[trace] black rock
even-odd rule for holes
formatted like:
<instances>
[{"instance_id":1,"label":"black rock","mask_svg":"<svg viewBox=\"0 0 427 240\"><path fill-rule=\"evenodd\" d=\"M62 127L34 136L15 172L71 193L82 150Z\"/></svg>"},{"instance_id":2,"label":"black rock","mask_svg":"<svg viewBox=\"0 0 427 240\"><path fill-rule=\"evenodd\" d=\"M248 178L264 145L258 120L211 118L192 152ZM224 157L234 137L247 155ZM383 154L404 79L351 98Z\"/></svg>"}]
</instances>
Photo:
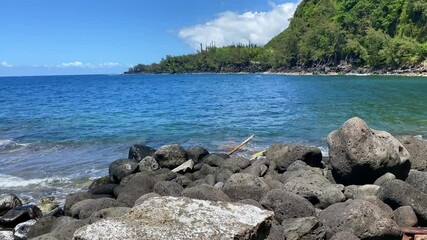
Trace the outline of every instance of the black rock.
<instances>
[{"instance_id":1,"label":"black rock","mask_svg":"<svg viewBox=\"0 0 427 240\"><path fill-rule=\"evenodd\" d=\"M187 155L188 155L188 159L192 159L195 163L197 163L201 162L203 158L209 154L208 150L205 149L205 148L198 146L194 147L192 147L188 149L186 149Z\"/></svg>"},{"instance_id":2,"label":"black rock","mask_svg":"<svg viewBox=\"0 0 427 240\"><path fill-rule=\"evenodd\" d=\"M167 168L172 169L179 166L180 165L187 161L187 154L184 148L177 144L172 144L174 145L167 145L163 146L155 152L153 156L162 168L164 167Z\"/></svg>"},{"instance_id":3,"label":"black rock","mask_svg":"<svg viewBox=\"0 0 427 240\"><path fill-rule=\"evenodd\" d=\"M33 205L27 205L25 206L17 207L10 210L4 215L0 218L0 226L2 226L6 228L13 228L20 223L25 222L32 219L37 219L41 217L42 217L42 212L37 206Z\"/></svg>"},{"instance_id":4,"label":"black rock","mask_svg":"<svg viewBox=\"0 0 427 240\"><path fill-rule=\"evenodd\" d=\"M12 194L0 194L0 216L1 216L5 214L11 209L13 208L22 206L22 202L21 201L16 195Z\"/></svg>"},{"instance_id":5,"label":"black rock","mask_svg":"<svg viewBox=\"0 0 427 240\"><path fill-rule=\"evenodd\" d=\"M182 192L182 196L197 199L213 201L230 201L229 197L223 192L222 191L211 186L206 184L202 184L197 186L187 188Z\"/></svg>"},{"instance_id":6,"label":"black rock","mask_svg":"<svg viewBox=\"0 0 427 240\"><path fill-rule=\"evenodd\" d=\"M155 184L153 189L155 193L156 193L162 196L177 196L175 197L181 196L181 194L184 189L181 185L175 182L171 181L160 181Z\"/></svg>"},{"instance_id":7,"label":"black rock","mask_svg":"<svg viewBox=\"0 0 427 240\"><path fill-rule=\"evenodd\" d=\"M117 196L117 200L124 203L129 207L132 207L137 199L144 194L152 192L155 183L154 179L150 175L143 173L137 173L129 176L125 183L122 182L119 186L115 188L115 193Z\"/></svg>"},{"instance_id":8,"label":"black rock","mask_svg":"<svg viewBox=\"0 0 427 240\"><path fill-rule=\"evenodd\" d=\"M286 171L287 167L291 165L294 161L300 160L306 163L311 166L317 167L321 166L322 156L321 152L319 148L304 145L296 144L272 144L267 150L266 156L269 162L271 167L278 170L280 172Z\"/></svg>"},{"instance_id":9,"label":"black rock","mask_svg":"<svg viewBox=\"0 0 427 240\"><path fill-rule=\"evenodd\" d=\"M224 164L225 160L224 156L223 156L219 154L210 154L203 158L203 163L206 164L207 164L213 167L220 167Z\"/></svg>"},{"instance_id":10,"label":"black rock","mask_svg":"<svg viewBox=\"0 0 427 240\"><path fill-rule=\"evenodd\" d=\"M156 150L154 148L144 145L140 144L136 144L131 147L130 146L128 158L131 159L138 161L138 162L147 156L152 156Z\"/></svg>"},{"instance_id":11,"label":"black rock","mask_svg":"<svg viewBox=\"0 0 427 240\"><path fill-rule=\"evenodd\" d=\"M64 207L64 213L65 215L69 215L70 213L69 211L72 206L76 203L86 199L92 199L94 198L93 194L84 192L79 192L81 193L76 193L67 195Z\"/></svg>"},{"instance_id":12,"label":"black rock","mask_svg":"<svg viewBox=\"0 0 427 240\"><path fill-rule=\"evenodd\" d=\"M92 194L104 194L114 196L114 188L118 186L118 184L104 184L106 185L102 185L89 189L88 192Z\"/></svg>"},{"instance_id":13,"label":"black rock","mask_svg":"<svg viewBox=\"0 0 427 240\"><path fill-rule=\"evenodd\" d=\"M109 173L110 177L115 181L113 182L119 183L125 177L135 172L138 168L138 164L135 160L127 159L120 159L111 163L109 167Z\"/></svg>"}]
</instances>

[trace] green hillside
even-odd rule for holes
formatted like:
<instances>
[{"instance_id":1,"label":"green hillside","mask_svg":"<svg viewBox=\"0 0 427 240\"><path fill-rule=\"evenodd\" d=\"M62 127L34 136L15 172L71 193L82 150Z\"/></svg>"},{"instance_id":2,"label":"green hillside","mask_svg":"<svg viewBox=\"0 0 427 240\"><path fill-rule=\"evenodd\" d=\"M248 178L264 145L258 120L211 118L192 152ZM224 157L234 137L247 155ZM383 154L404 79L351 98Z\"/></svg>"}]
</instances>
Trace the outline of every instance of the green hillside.
<instances>
[{"instance_id":1,"label":"green hillside","mask_svg":"<svg viewBox=\"0 0 427 240\"><path fill-rule=\"evenodd\" d=\"M128 73L172 73L195 72L241 72L282 71L298 68L298 69L327 67L334 67L345 64L354 67L365 67L375 69L385 69L408 68L426 61L427 57L427 0L303 0L296 10L288 28L274 38L264 47L238 45L220 48L211 46L195 54L180 56L167 56L159 64L143 65L138 65L130 69Z\"/></svg>"}]
</instances>

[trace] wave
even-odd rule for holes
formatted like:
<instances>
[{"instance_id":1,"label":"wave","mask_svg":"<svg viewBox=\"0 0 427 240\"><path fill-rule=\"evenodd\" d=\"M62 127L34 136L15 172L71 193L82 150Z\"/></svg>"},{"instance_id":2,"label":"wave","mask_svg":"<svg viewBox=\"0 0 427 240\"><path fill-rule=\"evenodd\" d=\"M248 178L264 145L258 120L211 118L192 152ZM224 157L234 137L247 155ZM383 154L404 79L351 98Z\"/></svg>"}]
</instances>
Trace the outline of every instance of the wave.
<instances>
[{"instance_id":1,"label":"wave","mask_svg":"<svg viewBox=\"0 0 427 240\"><path fill-rule=\"evenodd\" d=\"M19 177L4 174L0 174L0 188L13 188L20 187L37 186L41 186L46 187L52 184L65 183L69 182L71 180L68 178L59 178L53 177L55 178L26 179Z\"/></svg>"},{"instance_id":2,"label":"wave","mask_svg":"<svg viewBox=\"0 0 427 240\"><path fill-rule=\"evenodd\" d=\"M8 151L19 150L25 148L31 145L30 143L19 143L13 139L0 139L0 151L3 150L10 150Z\"/></svg>"}]
</instances>

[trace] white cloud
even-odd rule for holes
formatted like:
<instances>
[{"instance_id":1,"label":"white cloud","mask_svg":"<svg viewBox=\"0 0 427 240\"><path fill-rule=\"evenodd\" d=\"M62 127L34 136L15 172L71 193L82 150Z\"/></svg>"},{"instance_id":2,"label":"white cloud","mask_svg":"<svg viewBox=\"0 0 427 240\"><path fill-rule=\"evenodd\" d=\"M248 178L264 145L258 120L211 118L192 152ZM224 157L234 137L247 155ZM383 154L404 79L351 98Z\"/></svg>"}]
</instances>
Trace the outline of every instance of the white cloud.
<instances>
[{"instance_id":1,"label":"white cloud","mask_svg":"<svg viewBox=\"0 0 427 240\"><path fill-rule=\"evenodd\" d=\"M106 63L101 63L97 66L102 67L108 67L106 68L112 67L116 67L120 66L120 64L115 62L104 62Z\"/></svg>"},{"instance_id":2,"label":"white cloud","mask_svg":"<svg viewBox=\"0 0 427 240\"><path fill-rule=\"evenodd\" d=\"M0 66L3 67L9 68L14 66L5 61L1 61L3 62L0 62Z\"/></svg>"},{"instance_id":3,"label":"white cloud","mask_svg":"<svg viewBox=\"0 0 427 240\"><path fill-rule=\"evenodd\" d=\"M179 31L178 36L195 49L200 49L200 42L204 45L213 43L218 47L240 43L246 44L250 42L260 45L264 45L272 38L281 32L289 25L289 21L296 9L299 3L286 3L277 5L270 1L268 2L271 7L271 10L267 12L254 12L250 11L239 14L234 12L226 12L220 13L216 19L205 23L185 28Z\"/></svg>"},{"instance_id":4,"label":"white cloud","mask_svg":"<svg viewBox=\"0 0 427 240\"><path fill-rule=\"evenodd\" d=\"M76 62L63 63L59 65L56 66L59 68L67 68L71 67L78 68L83 68L91 66L91 65L87 63L83 63L79 61L74 61Z\"/></svg>"},{"instance_id":5,"label":"white cloud","mask_svg":"<svg viewBox=\"0 0 427 240\"><path fill-rule=\"evenodd\" d=\"M89 68L93 69L100 68L107 68L120 67L121 65L121 64L114 62L106 62L97 64L85 63L84 63L80 61L76 61L74 62L62 63L62 64L55 66L58 68Z\"/></svg>"}]
</instances>

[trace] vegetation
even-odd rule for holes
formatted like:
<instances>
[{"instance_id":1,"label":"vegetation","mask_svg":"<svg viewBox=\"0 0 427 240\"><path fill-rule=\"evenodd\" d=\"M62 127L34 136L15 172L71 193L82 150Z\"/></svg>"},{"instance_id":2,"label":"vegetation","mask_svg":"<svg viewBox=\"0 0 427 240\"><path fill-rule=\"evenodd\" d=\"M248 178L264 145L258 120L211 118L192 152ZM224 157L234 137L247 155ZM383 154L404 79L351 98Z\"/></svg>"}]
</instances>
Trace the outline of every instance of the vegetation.
<instances>
[{"instance_id":1,"label":"vegetation","mask_svg":"<svg viewBox=\"0 0 427 240\"><path fill-rule=\"evenodd\" d=\"M236 45L220 48L211 46L195 54L174 57L168 56L159 63L150 65L138 65L128 70L130 74L139 72L152 73L212 72L237 72L241 71L256 72L269 70L276 71L291 69L295 67L307 68L325 66L337 66L343 63L377 69L407 67L419 64L427 59L427 2L423 0L303 0L297 9L287 29L275 37L265 47Z\"/></svg>"}]
</instances>

